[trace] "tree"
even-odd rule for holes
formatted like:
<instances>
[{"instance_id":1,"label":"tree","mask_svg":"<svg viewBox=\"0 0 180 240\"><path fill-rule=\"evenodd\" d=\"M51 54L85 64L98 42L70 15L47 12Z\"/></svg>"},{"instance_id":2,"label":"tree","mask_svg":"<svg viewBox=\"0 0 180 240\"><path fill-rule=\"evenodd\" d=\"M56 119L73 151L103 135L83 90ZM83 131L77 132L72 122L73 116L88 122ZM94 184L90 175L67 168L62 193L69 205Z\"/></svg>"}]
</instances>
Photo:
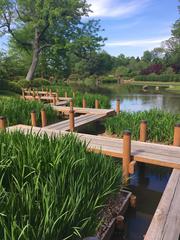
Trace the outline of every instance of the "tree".
<instances>
[{"instance_id":1,"label":"tree","mask_svg":"<svg viewBox=\"0 0 180 240\"><path fill-rule=\"evenodd\" d=\"M148 63L150 63L152 60L152 53L151 52L147 50L148 51L145 51L142 57L142 60Z\"/></svg>"},{"instance_id":2,"label":"tree","mask_svg":"<svg viewBox=\"0 0 180 240\"><path fill-rule=\"evenodd\" d=\"M31 64L26 77L27 80L32 80L39 61L40 54L48 48L50 52L58 52L62 49L70 49L78 41L78 46L76 49L80 48L83 52L89 48L98 48L104 40L96 33L100 30L99 21L91 20L84 23L81 20L82 16L88 16L89 6L86 2L86 0L33 0L0 0L0 26L1 34L9 33L18 46L30 52L32 59ZM81 54L81 51L76 52Z\"/></svg>"},{"instance_id":3,"label":"tree","mask_svg":"<svg viewBox=\"0 0 180 240\"><path fill-rule=\"evenodd\" d=\"M162 43L162 47L164 48L165 54L165 59L167 66L176 66L179 65L180 59L180 19L178 19L174 24L171 32L172 34L171 38L170 38ZM179 68L178 66L178 70L174 70L177 72L179 72ZM180 5L178 8L180 14ZM172 68L176 69L174 67Z\"/></svg>"}]
</instances>

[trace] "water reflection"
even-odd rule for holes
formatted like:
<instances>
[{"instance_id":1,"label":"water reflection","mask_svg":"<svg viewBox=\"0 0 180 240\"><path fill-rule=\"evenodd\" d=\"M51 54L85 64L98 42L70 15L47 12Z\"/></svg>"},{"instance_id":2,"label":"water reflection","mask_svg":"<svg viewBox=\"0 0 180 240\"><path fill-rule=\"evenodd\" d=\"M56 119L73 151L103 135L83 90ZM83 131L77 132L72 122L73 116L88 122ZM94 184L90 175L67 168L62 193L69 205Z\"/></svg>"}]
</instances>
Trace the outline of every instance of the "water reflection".
<instances>
[{"instance_id":1,"label":"water reflection","mask_svg":"<svg viewBox=\"0 0 180 240\"><path fill-rule=\"evenodd\" d=\"M153 166L142 164L138 164L135 174L130 180L130 186L127 188L130 190L137 196L137 209L129 209L126 218L126 226L123 235L119 236L116 232L111 240L138 240L143 239L143 237L146 233L154 213L156 209L161 197L170 176L172 170L162 167Z\"/></svg>"},{"instance_id":2,"label":"water reflection","mask_svg":"<svg viewBox=\"0 0 180 240\"><path fill-rule=\"evenodd\" d=\"M180 94L176 94L170 93L166 91L165 87L160 87L160 90L158 91L155 90L155 87L149 87L147 91L145 93L142 89L142 86L125 85L113 84L105 84L98 86L88 86L84 84L73 84L72 87L76 90L83 92L83 93L86 92L102 94L110 97L111 101L111 107L115 109L116 103L116 98L119 97L121 101L121 110L126 111L136 111L134 112L140 111L149 110L153 108L156 108L168 111L175 112L180 112Z\"/></svg>"},{"instance_id":3,"label":"water reflection","mask_svg":"<svg viewBox=\"0 0 180 240\"><path fill-rule=\"evenodd\" d=\"M163 110L174 112L180 112L180 97L179 95L159 94L140 94L136 93L138 94L132 94L122 95L116 96L120 98L121 104L121 110L124 111L136 111L134 112L140 111L149 110L153 108L157 108ZM111 106L114 110L116 106L116 98L112 98L114 99L111 99Z\"/></svg>"}]
</instances>

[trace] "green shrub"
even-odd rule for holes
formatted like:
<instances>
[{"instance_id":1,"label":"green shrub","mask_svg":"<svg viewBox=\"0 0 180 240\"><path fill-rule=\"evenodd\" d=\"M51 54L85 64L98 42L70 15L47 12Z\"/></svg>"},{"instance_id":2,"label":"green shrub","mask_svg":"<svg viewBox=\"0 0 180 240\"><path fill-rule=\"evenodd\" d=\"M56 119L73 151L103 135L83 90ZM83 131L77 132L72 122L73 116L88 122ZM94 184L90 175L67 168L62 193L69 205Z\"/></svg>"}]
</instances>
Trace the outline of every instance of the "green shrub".
<instances>
[{"instance_id":1,"label":"green shrub","mask_svg":"<svg viewBox=\"0 0 180 240\"><path fill-rule=\"evenodd\" d=\"M8 125L12 125L21 124L31 125L31 121L30 114L33 110L36 112L37 122L40 127L41 121L40 113L41 109L41 108L45 108L47 116L48 122L49 123L51 123L57 121L57 116L56 112L54 112L50 105L44 105L43 103L35 101L25 101L25 100L13 97L1 97L0 100L0 112L1 116L6 116L8 121Z\"/></svg>"},{"instance_id":2,"label":"green shrub","mask_svg":"<svg viewBox=\"0 0 180 240\"><path fill-rule=\"evenodd\" d=\"M73 135L69 135L59 138L50 138L46 135L42 137L30 134L26 135L16 132L14 133L0 133L0 173L1 177L0 186L0 239L9 240L15 239L28 240L38 240L36 239L53 240L67 239L72 240L80 240L85 237L93 235L99 223L98 214L102 207L106 202L108 197L120 186L121 178L121 169L119 165L115 166L112 159L87 151L85 144L76 139Z\"/></svg>"},{"instance_id":3,"label":"green shrub","mask_svg":"<svg viewBox=\"0 0 180 240\"><path fill-rule=\"evenodd\" d=\"M18 81L17 84L18 84L20 88L29 88L31 85L31 83L25 79L22 79Z\"/></svg>"},{"instance_id":4,"label":"green shrub","mask_svg":"<svg viewBox=\"0 0 180 240\"><path fill-rule=\"evenodd\" d=\"M31 84L31 87L36 87L49 86L50 84L50 82L48 80L40 78L37 78L33 80Z\"/></svg>"},{"instance_id":5,"label":"green shrub","mask_svg":"<svg viewBox=\"0 0 180 240\"><path fill-rule=\"evenodd\" d=\"M114 117L106 119L105 126L107 132L111 134L116 134L120 137L124 136L123 135L123 131L129 129L132 133L132 139L139 140L139 134L140 124L141 120L147 120L148 124L148 140L155 142L161 142L169 144L173 142L173 137L174 125L178 122L180 122L180 114L175 114L155 109L153 109L149 111L140 112L134 113L136 112L129 113L131 112L122 112L118 115Z\"/></svg>"},{"instance_id":6,"label":"green shrub","mask_svg":"<svg viewBox=\"0 0 180 240\"><path fill-rule=\"evenodd\" d=\"M2 79L0 79L0 90L7 90L8 88L8 82Z\"/></svg>"},{"instance_id":7,"label":"green shrub","mask_svg":"<svg viewBox=\"0 0 180 240\"><path fill-rule=\"evenodd\" d=\"M33 79L32 81L27 81L26 79L22 79L17 82L20 87L23 88L28 88L33 87L31 88L36 87L49 86L50 84L50 82L48 80L39 78L35 78L37 79Z\"/></svg>"},{"instance_id":8,"label":"green shrub","mask_svg":"<svg viewBox=\"0 0 180 240\"><path fill-rule=\"evenodd\" d=\"M159 75L155 74L152 74L148 75L140 75L135 77L134 79L137 81L151 81L166 82L180 82L180 74L163 74Z\"/></svg>"},{"instance_id":9,"label":"green shrub","mask_svg":"<svg viewBox=\"0 0 180 240\"><path fill-rule=\"evenodd\" d=\"M8 90L9 90L16 93L21 94L22 91L21 88L17 82L11 81L9 82L8 83Z\"/></svg>"}]
</instances>

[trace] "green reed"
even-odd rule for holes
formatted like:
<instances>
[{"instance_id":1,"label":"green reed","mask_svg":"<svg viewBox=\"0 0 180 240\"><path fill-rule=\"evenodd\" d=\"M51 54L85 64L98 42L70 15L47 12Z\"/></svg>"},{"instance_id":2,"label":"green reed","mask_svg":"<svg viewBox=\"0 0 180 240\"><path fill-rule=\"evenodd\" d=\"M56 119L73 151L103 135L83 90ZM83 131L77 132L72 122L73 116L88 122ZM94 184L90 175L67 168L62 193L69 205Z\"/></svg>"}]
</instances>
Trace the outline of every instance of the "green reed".
<instances>
[{"instance_id":1,"label":"green reed","mask_svg":"<svg viewBox=\"0 0 180 240\"><path fill-rule=\"evenodd\" d=\"M87 93L86 91L83 93L79 91L75 91L75 96L73 99L76 107L82 107L82 101L83 97L85 98L87 105L87 107L92 108L96 107L95 106L95 101L96 99L99 100L100 106L100 108L110 108L110 102L108 97L104 95L98 94ZM53 91L58 92L58 93L60 97L64 97L65 96L65 92L67 92L68 97L73 97L73 90L70 86L66 85L62 85L60 86L56 85L52 85L45 88L46 89L50 89Z\"/></svg>"},{"instance_id":2,"label":"green reed","mask_svg":"<svg viewBox=\"0 0 180 240\"><path fill-rule=\"evenodd\" d=\"M105 203L107 198L119 187L121 180L121 167L115 164L112 159L87 151L86 145L71 134L57 138L49 138L45 135L41 136L30 134L25 135L19 132L11 133L1 132L0 137L0 235L0 239L9 240L35 240L39 239L48 240L63 240L67 239L74 240L81 239L95 233L96 228L99 223L97 216L99 211Z\"/></svg>"},{"instance_id":3,"label":"green reed","mask_svg":"<svg viewBox=\"0 0 180 240\"><path fill-rule=\"evenodd\" d=\"M50 105L44 105L43 103L35 101L26 101L22 99L13 97L4 97L0 98L0 115L6 117L8 121L8 125L22 124L31 125L31 119L30 114L33 110L36 112L37 122L39 126L41 122L40 112L42 108L46 108L45 109L47 115L48 123L51 123L57 120L57 116L56 112L54 112Z\"/></svg>"},{"instance_id":4,"label":"green reed","mask_svg":"<svg viewBox=\"0 0 180 240\"><path fill-rule=\"evenodd\" d=\"M162 142L167 144L171 144L173 141L173 137L174 125L179 122L180 122L180 114L175 114L155 109L153 109L149 111L139 112L122 112L118 115L114 117L110 118L107 119L105 123L106 132L110 134L115 134L119 137L123 137L123 131L127 129L131 131L132 135L132 139L138 140L139 138L140 124L141 120L147 120L148 124L148 140L154 142Z\"/></svg>"}]
</instances>

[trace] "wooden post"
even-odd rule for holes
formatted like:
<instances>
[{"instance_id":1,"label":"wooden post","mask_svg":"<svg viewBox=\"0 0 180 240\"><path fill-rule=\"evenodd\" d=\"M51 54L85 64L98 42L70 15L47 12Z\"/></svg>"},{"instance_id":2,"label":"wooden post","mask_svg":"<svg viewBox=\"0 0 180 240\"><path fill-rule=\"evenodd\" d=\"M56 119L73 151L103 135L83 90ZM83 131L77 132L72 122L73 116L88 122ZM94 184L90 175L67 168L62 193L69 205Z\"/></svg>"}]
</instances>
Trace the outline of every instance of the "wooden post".
<instances>
[{"instance_id":1,"label":"wooden post","mask_svg":"<svg viewBox=\"0 0 180 240\"><path fill-rule=\"evenodd\" d=\"M36 115L35 111L32 111L31 114L31 124L33 127L37 126Z\"/></svg>"},{"instance_id":2,"label":"wooden post","mask_svg":"<svg viewBox=\"0 0 180 240\"><path fill-rule=\"evenodd\" d=\"M129 175L129 166L131 159L131 132L126 130L125 132L124 130L123 137L123 175L124 183L126 184L128 183Z\"/></svg>"},{"instance_id":3,"label":"wooden post","mask_svg":"<svg viewBox=\"0 0 180 240\"><path fill-rule=\"evenodd\" d=\"M64 96L65 96L66 99L68 96L66 91Z\"/></svg>"},{"instance_id":4,"label":"wooden post","mask_svg":"<svg viewBox=\"0 0 180 240\"><path fill-rule=\"evenodd\" d=\"M129 174L134 174L135 172L136 161L131 161L129 164Z\"/></svg>"},{"instance_id":5,"label":"wooden post","mask_svg":"<svg viewBox=\"0 0 180 240\"><path fill-rule=\"evenodd\" d=\"M137 200L136 196L132 194L130 198L130 205L132 208L136 208Z\"/></svg>"},{"instance_id":6,"label":"wooden post","mask_svg":"<svg viewBox=\"0 0 180 240\"><path fill-rule=\"evenodd\" d=\"M73 100L71 98L70 103L70 110L73 110Z\"/></svg>"},{"instance_id":7,"label":"wooden post","mask_svg":"<svg viewBox=\"0 0 180 240\"><path fill-rule=\"evenodd\" d=\"M83 98L82 103L82 107L85 108L86 108L86 102L85 98Z\"/></svg>"},{"instance_id":8,"label":"wooden post","mask_svg":"<svg viewBox=\"0 0 180 240\"><path fill-rule=\"evenodd\" d=\"M173 145L176 146L180 147L180 123L179 123L175 125L174 130L174 138Z\"/></svg>"},{"instance_id":9,"label":"wooden post","mask_svg":"<svg viewBox=\"0 0 180 240\"><path fill-rule=\"evenodd\" d=\"M116 230L120 230L119 231L123 230L124 226L124 217L121 215L120 215L116 217L116 221L115 224Z\"/></svg>"},{"instance_id":10,"label":"wooden post","mask_svg":"<svg viewBox=\"0 0 180 240\"><path fill-rule=\"evenodd\" d=\"M51 88L49 92L50 96L52 96L52 90Z\"/></svg>"},{"instance_id":11,"label":"wooden post","mask_svg":"<svg viewBox=\"0 0 180 240\"><path fill-rule=\"evenodd\" d=\"M73 92L73 98L75 98L75 92Z\"/></svg>"},{"instance_id":12,"label":"wooden post","mask_svg":"<svg viewBox=\"0 0 180 240\"><path fill-rule=\"evenodd\" d=\"M74 132L74 110L72 109L70 109L69 114L69 125L70 123L69 127L71 132Z\"/></svg>"},{"instance_id":13,"label":"wooden post","mask_svg":"<svg viewBox=\"0 0 180 240\"><path fill-rule=\"evenodd\" d=\"M117 98L116 103L116 113L119 114L120 112L120 100L121 99Z\"/></svg>"},{"instance_id":14,"label":"wooden post","mask_svg":"<svg viewBox=\"0 0 180 240\"><path fill-rule=\"evenodd\" d=\"M99 100L97 98L95 101L95 108L98 109L99 107Z\"/></svg>"},{"instance_id":15,"label":"wooden post","mask_svg":"<svg viewBox=\"0 0 180 240\"><path fill-rule=\"evenodd\" d=\"M53 95L53 105L57 106L56 105L56 97L57 96Z\"/></svg>"},{"instance_id":16,"label":"wooden post","mask_svg":"<svg viewBox=\"0 0 180 240\"><path fill-rule=\"evenodd\" d=\"M5 131L6 127L6 117L2 116L0 116L0 129L4 129Z\"/></svg>"},{"instance_id":17,"label":"wooden post","mask_svg":"<svg viewBox=\"0 0 180 240\"><path fill-rule=\"evenodd\" d=\"M57 91L56 93L56 100L57 102L59 100L59 96Z\"/></svg>"},{"instance_id":18,"label":"wooden post","mask_svg":"<svg viewBox=\"0 0 180 240\"><path fill-rule=\"evenodd\" d=\"M45 127L47 124L47 120L46 113L44 109L41 109L41 115L42 127Z\"/></svg>"},{"instance_id":19,"label":"wooden post","mask_svg":"<svg viewBox=\"0 0 180 240\"><path fill-rule=\"evenodd\" d=\"M143 120L142 120L140 124L140 141L142 142L146 142L147 138L147 121Z\"/></svg>"}]
</instances>

